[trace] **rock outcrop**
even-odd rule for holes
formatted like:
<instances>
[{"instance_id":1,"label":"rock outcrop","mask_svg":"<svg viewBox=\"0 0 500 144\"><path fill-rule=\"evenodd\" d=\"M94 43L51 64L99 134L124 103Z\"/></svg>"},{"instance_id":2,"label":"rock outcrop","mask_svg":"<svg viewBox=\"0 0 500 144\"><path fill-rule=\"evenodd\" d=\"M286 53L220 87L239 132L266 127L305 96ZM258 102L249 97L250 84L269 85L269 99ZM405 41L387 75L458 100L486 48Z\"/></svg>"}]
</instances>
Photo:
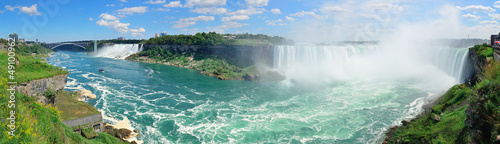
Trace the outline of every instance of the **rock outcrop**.
<instances>
[{"instance_id":1,"label":"rock outcrop","mask_svg":"<svg viewBox=\"0 0 500 144\"><path fill-rule=\"evenodd\" d=\"M52 77L35 80L29 81L31 82L21 84L17 86L16 85L16 90L26 95L38 98L38 102L42 102L40 103L55 105L57 100L55 99L57 98L51 99L49 99L44 96L43 95L44 92L49 89L52 89L56 91L62 90L67 82L68 74L60 74L62 75L57 75Z\"/></svg>"}]
</instances>

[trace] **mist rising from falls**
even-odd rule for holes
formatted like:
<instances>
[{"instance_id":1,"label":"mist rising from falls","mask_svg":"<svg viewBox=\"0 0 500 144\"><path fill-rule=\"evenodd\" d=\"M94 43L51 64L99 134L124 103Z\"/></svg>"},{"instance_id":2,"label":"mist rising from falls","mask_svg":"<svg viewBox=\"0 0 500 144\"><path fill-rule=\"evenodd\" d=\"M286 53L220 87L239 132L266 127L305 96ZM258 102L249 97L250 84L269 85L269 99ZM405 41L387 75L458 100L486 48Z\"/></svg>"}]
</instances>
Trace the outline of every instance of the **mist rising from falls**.
<instances>
[{"instance_id":1,"label":"mist rising from falls","mask_svg":"<svg viewBox=\"0 0 500 144\"><path fill-rule=\"evenodd\" d=\"M298 45L294 46L276 46L274 57L274 68L283 74L289 79L296 81L319 83L317 82L348 81L354 80L371 81L385 81L389 80L402 81L409 81L423 85L430 88L438 86L445 88L453 84L462 83L470 76L470 64L468 58L468 50L464 48L460 49L456 48L438 47L428 47L417 49L389 49L381 47L377 45L345 45L341 46L329 45Z\"/></svg>"},{"instance_id":2,"label":"mist rising from falls","mask_svg":"<svg viewBox=\"0 0 500 144\"><path fill-rule=\"evenodd\" d=\"M102 48L97 50L97 52L95 55L95 56L100 57L104 57L120 59L124 59L129 56L131 55L139 52L142 51L143 47L143 45L141 44L115 44L113 45L105 46Z\"/></svg>"}]
</instances>

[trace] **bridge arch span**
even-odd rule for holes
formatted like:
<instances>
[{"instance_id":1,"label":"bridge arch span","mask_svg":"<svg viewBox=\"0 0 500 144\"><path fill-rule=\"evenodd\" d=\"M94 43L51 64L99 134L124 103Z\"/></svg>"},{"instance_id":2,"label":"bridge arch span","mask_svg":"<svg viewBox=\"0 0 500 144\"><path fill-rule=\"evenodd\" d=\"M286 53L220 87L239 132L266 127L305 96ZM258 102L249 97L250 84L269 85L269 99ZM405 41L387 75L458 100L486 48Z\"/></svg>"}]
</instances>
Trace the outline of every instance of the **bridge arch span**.
<instances>
[{"instance_id":1,"label":"bridge arch span","mask_svg":"<svg viewBox=\"0 0 500 144\"><path fill-rule=\"evenodd\" d=\"M51 48L52 49L54 49L60 46L65 45L72 45L80 47L83 49L85 49L85 47L77 44L71 43L63 43L59 44Z\"/></svg>"}]
</instances>

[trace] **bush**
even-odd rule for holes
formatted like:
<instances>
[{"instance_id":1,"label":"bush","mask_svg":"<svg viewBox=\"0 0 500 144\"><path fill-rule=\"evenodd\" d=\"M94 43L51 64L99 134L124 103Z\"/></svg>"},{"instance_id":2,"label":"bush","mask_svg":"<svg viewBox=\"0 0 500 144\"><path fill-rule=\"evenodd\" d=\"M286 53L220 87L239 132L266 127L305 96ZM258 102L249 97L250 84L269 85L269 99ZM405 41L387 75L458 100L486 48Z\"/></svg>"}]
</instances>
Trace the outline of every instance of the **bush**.
<instances>
[{"instance_id":1,"label":"bush","mask_svg":"<svg viewBox=\"0 0 500 144\"><path fill-rule=\"evenodd\" d=\"M45 91L44 91L43 95L48 98L55 98L56 96L56 91L52 89L48 88L50 89L48 89Z\"/></svg>"}]
</instances>

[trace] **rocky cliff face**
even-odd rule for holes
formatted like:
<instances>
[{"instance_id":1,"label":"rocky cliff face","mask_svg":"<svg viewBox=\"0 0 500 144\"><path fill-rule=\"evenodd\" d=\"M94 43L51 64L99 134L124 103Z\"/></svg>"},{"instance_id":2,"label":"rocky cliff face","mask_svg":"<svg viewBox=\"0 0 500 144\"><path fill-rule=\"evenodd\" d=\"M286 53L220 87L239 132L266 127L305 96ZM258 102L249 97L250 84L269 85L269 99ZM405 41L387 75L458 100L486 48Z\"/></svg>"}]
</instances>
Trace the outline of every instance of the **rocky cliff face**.
<instances>
[{"instance_id":1,"label":"rocky cliff face","mask_svg":"<svg viewBox=\"0 0 500 144\"><path fill-rule=\"evenodd\" d=\"M151 49L157 46L159 46L163 49L168 50L175 53L193 53L211 55L220 57L232 64L239 67L247 67L253 65L258 62L262 62L269 66L273 66L274 49L274 45L265 45L253 46L235 45L227 46L223 45L213 46L188 45L150 45L147 44L143 46L144 51L145 50Z\"/></svg>"},{"instance_id":2,"label":"rocky cliff face","mask_svg":"<svg viewBox=\"0 0 500 144\"><path fill-rule=\"evenodd\" d=\"M52 90L58 91L63 89L67 81L68 74L63 74L61 75L57 75L53 77L46 78L37 80L33 80L28 83L24 83L17 86L16 90L26 95L38 98L38 102L42 102L40 103L55 105L56 101L56 99L49 99L44 96L43 95L44 92L49 89L54 89Z\"/></svg>"},{"instance_id":3,"label":"rocky cliff face","mask_svg":"<svg viewBox=\"0 0 500 144\"><path fill-rule=\"evenodd\" d=\"M474 81L477 80L477 79L482 77L481 74L481 73L483 70L485 66L484 62L481 62L478 57L477 53L473 49L469 49L469 56L472 61L474 68L474 75L473 77Z\"/></svg>"}]
</instances>

